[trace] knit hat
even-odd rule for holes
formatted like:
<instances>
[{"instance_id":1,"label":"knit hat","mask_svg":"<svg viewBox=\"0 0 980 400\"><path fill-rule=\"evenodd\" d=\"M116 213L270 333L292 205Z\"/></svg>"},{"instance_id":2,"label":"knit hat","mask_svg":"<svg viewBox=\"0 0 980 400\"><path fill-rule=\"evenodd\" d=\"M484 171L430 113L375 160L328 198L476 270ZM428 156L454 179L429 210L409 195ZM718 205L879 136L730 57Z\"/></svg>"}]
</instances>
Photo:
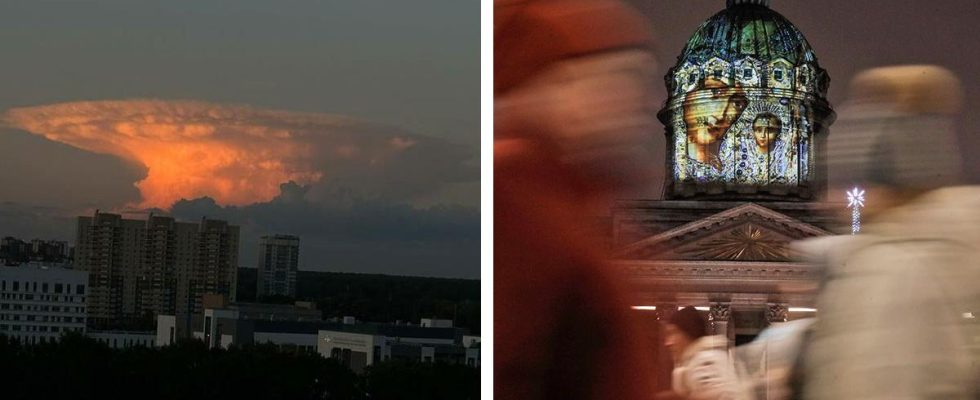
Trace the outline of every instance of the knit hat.
<instances>
[{"instance_id":1,"label":"knit hat","mask_svg":"<svg viewBox=\"0 0 980 400\"><path fill-rule=\"evenodd\" d=\"M704 336L707 334L706 321L699 311L693 307L689 306L676 312L670 317L668 322L674 325L688 336L692 341Z\"/></svg>"},{"instance_id":2,"label":"knit hat","mask_svg":"<svg viewBox=\"0 0 980 400\"><path fill-rule=\"evenodd\" d=\"M926 65L877 67L861 73L852 81L848 100L838 109L839 115L825 147L828 178L831 187L849 188L855 185L877 184L899 189L928 190L959 183L963 179L960 147L957 143L956 118L962 104L962 85L957 77L945 68Z\"/></svg>"}]
</instances>

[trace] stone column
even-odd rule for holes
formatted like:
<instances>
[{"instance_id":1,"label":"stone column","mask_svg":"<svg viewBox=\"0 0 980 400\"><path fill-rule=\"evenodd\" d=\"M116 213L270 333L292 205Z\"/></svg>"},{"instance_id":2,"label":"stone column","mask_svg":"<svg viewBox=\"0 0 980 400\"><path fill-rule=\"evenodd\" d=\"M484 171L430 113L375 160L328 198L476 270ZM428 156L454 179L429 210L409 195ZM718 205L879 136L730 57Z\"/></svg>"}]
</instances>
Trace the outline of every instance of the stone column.
<instances>
[{"instance_id":1,"label":"stone column","mask_svg":"<svg viewBox=\"0 0 980 400\"><path fill-rule=\"evenodd\" d=\"M723 335L728 337L728 329L731 313L731 307L730 303L711 303L710 306L708 315L709 329L709 333L716 335Z\"/></svg>"},{"instance_id":2,"label":"stone column","mask_svg":"<svg viewBox=\"0 0 980 400\"><path fill-rule=\"evenodd\" d=\"M788 319L788 309L786 304L776 303L769 303L766 312L766 318L769 323L773 323L786 322Z\"/></svg>"}]
</instances>

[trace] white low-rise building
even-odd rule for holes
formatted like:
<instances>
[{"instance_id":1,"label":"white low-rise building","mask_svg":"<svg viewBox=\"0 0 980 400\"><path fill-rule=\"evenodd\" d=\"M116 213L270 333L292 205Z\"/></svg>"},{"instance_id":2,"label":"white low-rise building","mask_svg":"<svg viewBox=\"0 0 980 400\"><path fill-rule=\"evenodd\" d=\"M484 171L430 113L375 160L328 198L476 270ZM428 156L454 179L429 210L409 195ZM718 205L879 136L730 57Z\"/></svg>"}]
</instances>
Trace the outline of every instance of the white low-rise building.
<instances>
[{"instance_id":1,"label":"white low-rise building","mask_svg":"<svg viewBox=\"0 0 980 400\"><path fill-rule=\"evenodd\" d=\"M28 344L33 344L56 340L63 334L69 332L85 333L87 318L86 296L88 283L88 272L55 267L33 266L23 265L12 267L0 267L0 333Z\"/></svg>"},{"instance_id":2,"label":"white low-rise building","mask_svg":"<svg viewBox=\"0 0 980 400\"><path fill-rule=\"evenodd\" d=\"M335 330L328 328L319 330L317 345L318 353L325 357L333 358L357 372L375 363L397 359L409 361L463 363L475 366L479 365L478 337L470 336L468 341L474 349L468 349L462 345L462 331L455 328L439 328L383 324L365 324L352 326L341 326Z\"/></svg>"},{"instance_id":3,"label":"white low-rise building","mask_svg":"<svg viewBox=\"0 0 980 400\"><path fill-rule=\"evenodd\" d=\"M467 330L450 327L424 327L417 325L358 323L351 318L346 321L321 321L246 319L239 309L209 309L202 314L184 321L171 315L160 315L157 319L156 346L165 346L174 342L182 330L187 330L192 338L204 341L210 347L219 347L239 346L251 344L272 344L284 351L302 353L317 353L324 357L335 359L357 373L376 363L391 360L401 360L413 362L442 362L480 366L479 336L464 335Z\"/></svg>"},{"instance_id":4,"label":"white low-rise building","mask_svg":"<svg viewBox=\"0 0 980 400\"><path fill-rule=\"evenodd\" d=\"M315 333L299 333L277 332L261 332L257 330L253 333L253 342L256 344L263 344L268 343L276 345L282 350L292 349L298 352L309 353L313 353L317 352L317 339L318 335Z\"/></svg>"},{"instance_id":5,"label":"white low-rise building","mask_svg":"<svg viewBox=\"0 0 980 400\"><path fill-rule=\"evenodd\" d=\"M461 345L468 348L473 346L481 342L480 336L464 335L463 334L461 341Z\"/></svg>"},{"instance_id":6,"label":"white low-rise building","mask_svg":"<svg viewBox=\"0 0 980 400\"><path fill-rule=\"evenodd\" d=\"M453 328L453 320L444 319L426 318L422 318L419 324L423 327L432 328Z\"/></svg>"},{"instance_id":7,"label":"white low-rise building","mask_svg":"<svg viewBox=\"0 0 980 400\"><path fill-rule=\"evenodd\" d=\"M154 347L156 339L156 333L151 331L88 331L87 336L112 348L117 349L135 347Z\"/></svg>"},{"instance_id":8,"label":"white low-rise building","mask_svg":"<svg viewBox=\"0 0 980 400\"><path fill-rule=\"evenodd\" d=\"M466 365L473 367L480 367L480 349L478 341L475 347L469 347L465 349L465 353Z\"/></svg>"},{"instance_id":9,"label":"white low-rise building","mask_svg":"<svg viewBox=\"0 0 980 400\"><path fill-rule=\"evenodd\" d=\"M157 315L157 326L155 342L154 341L155 346L160 347L166 346L174 343L178 337L177 335L176 316L172 315Z\"/></svg>"},{"instance_id":10,"label":"white low-rise building","mask_svg":"<svg viewBox=\"0 0 980 400\"><path fill-rule=\"evenodd\" d=\"M356 372L360 372L366 367L373 364L376 357L380 358L384 355L380 354L387 346L385 337L371 334L336 331L320 330L317 336L317 352L324 357L336 359Z\"/></svg>"},{"instance_id":11,"label":"white low-rise building","mask_svg":"<svg viewBox=\"0 0 980 400\"><path fill-rule=\"evenodd\" d=\"M465 349L465 363L470 366L476 367L480 367L480 346L481 340L480 336L463 335L462 337L461 344Z\"/></svg>"},{"instance_id":12,"label":"white low-rise building","mask_svg":"<svg viewBox=\"0 0 980 400\"><path fill-rule=\"evenodd\" d=\"M238 320L239 314L238 310L220 309L206 309L204 315L203 334L201 338L209 348L217 348L215 347L228 348L235 342L235 324Z\"/></svg>"}]
</instances>

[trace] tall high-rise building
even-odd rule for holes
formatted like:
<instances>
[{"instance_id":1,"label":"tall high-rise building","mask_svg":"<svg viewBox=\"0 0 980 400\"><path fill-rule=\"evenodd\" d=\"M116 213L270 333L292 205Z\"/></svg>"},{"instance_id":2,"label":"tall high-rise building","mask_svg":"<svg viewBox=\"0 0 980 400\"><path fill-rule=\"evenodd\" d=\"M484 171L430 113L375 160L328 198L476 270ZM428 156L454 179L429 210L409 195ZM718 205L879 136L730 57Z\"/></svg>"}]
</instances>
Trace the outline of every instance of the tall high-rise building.
<instances>
[{"instance_id":1,"label":"tall high-rise building","mask_svg":"<svg viewBox=\"0 0 980 400\"><path fill-rule=\"evenodd\" d=\"M123 219L120 215L96 212L93 217L79 217L77 228L76 255L76 269L89 272L89 293L88 298L89 324L95 326L102 326L111 322L121 320L126 316L132 317L136 314L135 305L135 287L137 270L141 264L142 246L144 242L145 221Z\"/></svg>"},{"instance_id":2,"label":"tall high-rise building","mask_svg":"<svg viewBox=\"0 0 980 400\"><path fill-rule=\"evenodd\" d=\"M178 222L169 217L151 215L146 221L125 219L115 214L97 212L93 217L81 216L78 221L75 268L90 272L89 319L91 326L101 328L111 327L134 321L151 321L159 314L180 315L201 312L201 296L205 293L218 293L233 299L237 266L239 232L237 227L221 221L203 219L201 223Z\"/></svg>"},{"instance_id":3,"label":"tall high-rise building","mask_svg":"<svg viewBox=\"0 0 980 400\"><path fill-rule=\"evenodd\" d=\"M259 298L272 295L279 295L295 297L299 250L299 237L288 235L262 236L260 243L258 263L257 294Z\"/></svg>"},{"instance_id":4,"label":"tall high-rise building","mask_svg":"<svg viewBox=\"0 0 980 400\"><path fill-rule=\"evenodd\" d=\"M234 301L236 297L239 239L239 226L229 225L226 221L202 219L199 228L197 247L197 260L191 274L193 307L193 313L201 313L203 309L202 294L222 294L230 301Z\"/></svg>"},{"instance_id":5,"label":"tall high-rise building","mask_svg":"<svg viewBox=\"0 0 980 400\"><path fill-rule=\"evenodd\" d=\"M192 277L197 263L199 225L194 223L178 222L169 217L151 215L146 222L146 242L138 285L140 294L137 307L141 316L153 316L161 314L175 314L180 311L185 313L193 310L193 301L189 300Z\"/></svg>"}]
</instances>

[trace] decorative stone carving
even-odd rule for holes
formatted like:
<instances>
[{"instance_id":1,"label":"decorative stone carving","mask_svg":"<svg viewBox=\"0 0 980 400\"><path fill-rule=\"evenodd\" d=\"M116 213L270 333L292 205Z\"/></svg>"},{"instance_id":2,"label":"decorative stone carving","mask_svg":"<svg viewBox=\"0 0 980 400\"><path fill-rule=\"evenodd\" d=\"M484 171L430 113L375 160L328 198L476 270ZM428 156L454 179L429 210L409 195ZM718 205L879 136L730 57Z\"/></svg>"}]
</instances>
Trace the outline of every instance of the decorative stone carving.
<instances>
[{"instance_id":1,"label":"decorative stone carving","mask_svg":"<svg viewBox=\"0 0 980 400\"><path fill-rule=\"evenodd\" d=\"M708 328L710 333L714 335L723 335L727 337L729 334L728 326L731 315L731 307L730 303L711 303L708 314Z\"/></svg>"},{"instance_id":2,"label":"decorative stone carving","mask_svg":"<svg viewBox=\"0 0 980 400\"><path fill-rule=\"evenodd\" d=\"M769 304L766 311L766 317L768 322L786 322L788 319L788 309L786 305L782 304Z\"/></svg>"},{"instance_id":3,"label":"decorative stone carving","mask_svg":"<svg viewBox=\"0 0 980 400\"><path fill-rule=\"evenodd\" d=\"M719 321L729 321L731 313L731 308L730 304L724 303L712 303L709 309L708 320L712 322Z\"/></svg>"},{"instance_id":4,"label":"decorative stone carving","mask_svg":"<svg viewBox=\"0 0 980 400\"><path fill-rule=\"evenodd\" d=\"M831 234L822 229L753 203L748 203L634 242L617 249L615 258L622 260L677 260L764 261L791 262L794 254L786 244L790 242L816 236L823 236Z\"/></svg>"},{"instance_id":5,"label":"decorative stone carving","mask_svg":"<svg viewBox=\"0 0 980 400\"><path fill-rule=\"evenodd\" d=\"M745 260L760 261L764 260L783 261L790 259L786 238L780 237L769 230L760 227L752 223L746 223L730 230L709 238L700 242L699 246L677 251L682 255L702 260Z\"/></svg>"}]
</instances>

